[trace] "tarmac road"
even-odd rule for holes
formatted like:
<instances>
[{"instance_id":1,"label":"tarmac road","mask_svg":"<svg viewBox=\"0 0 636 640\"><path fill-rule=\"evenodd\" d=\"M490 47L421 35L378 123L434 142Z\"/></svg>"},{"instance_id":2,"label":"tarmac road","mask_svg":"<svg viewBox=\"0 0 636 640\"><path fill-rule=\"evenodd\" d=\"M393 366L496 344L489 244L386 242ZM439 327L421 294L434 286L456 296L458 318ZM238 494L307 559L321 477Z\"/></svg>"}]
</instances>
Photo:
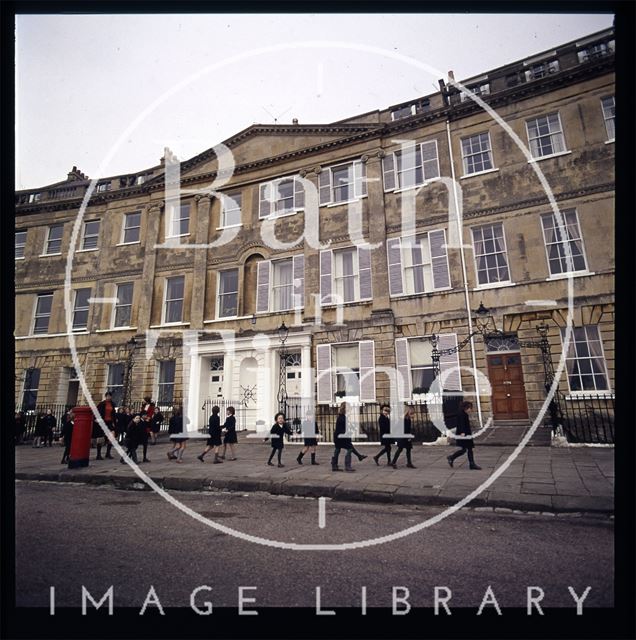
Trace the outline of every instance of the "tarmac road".
<instances>
[{"instance_id":1,"label":"tarmac road","mask_svg":"<svg viewBox=\"0 0 636 640\"><path fill-rule=\"evenodd\" d=\"M335 606L360 607L362 586L366 587L368 607L392 607L392 587L407 587L412 607L432 607L435 586L447 587L453 594L447 606L479 608L489 584L500 607L526 607L528 586L539 586L545 594L541 606L576 608L569 586L580 596L590 586L584 607L609 607L613 605L613 525L607 517L529 515L464 509L433 526L389 544L347 551L294 551L262 546L216 531L177 510L151 491L122 491L107 486L21 481L16 483L16 590L18 607L49 606L49 588L54 585L57 607L81 607L83 584L98 601L112 584L115 606L141 608L152 584L163 607L189 607L192 590L208 584L212 591L198 594L196 602L212 601L215 607L238 607L238 587L255 586L246 596L257 598L249 607L286 606L316 607L316 587L321 587L322 609ZM261 494L170 492L187 506L223 525L267 537L299 542L334 542L367 538L370 530L386 533L412 526L439 512L440 508L337 502L326 502L325 529L318 528L318 500Z\"/></svg>"}]
</instances>

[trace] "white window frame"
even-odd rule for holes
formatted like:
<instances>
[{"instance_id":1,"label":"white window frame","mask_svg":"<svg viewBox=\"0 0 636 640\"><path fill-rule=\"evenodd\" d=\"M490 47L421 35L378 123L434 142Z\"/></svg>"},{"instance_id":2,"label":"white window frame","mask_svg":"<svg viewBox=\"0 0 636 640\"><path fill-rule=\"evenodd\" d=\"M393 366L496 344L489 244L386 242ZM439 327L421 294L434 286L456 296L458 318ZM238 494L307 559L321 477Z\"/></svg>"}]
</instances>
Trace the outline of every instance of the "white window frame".
<instances>
[{"instance_id":1,"label":"white window frame","mask_svg":"<svg viewBox=\"0 0 636 640\"><path fill-rule=\"evenodd\" d=\"M610 142L615 140L615 98L614 94L609 96L604 96L601 100L601 105L607 136L607 141ZM612 104L606 109L605 101L610 100L611 98ZM608 113L611 109L611 112L608 116Z\"/></svg>"},{"instance_id":2,"label":"white window frame","mask_svg":"<svg viewBox=\"0 0 636 640\"><path fill-rule=\"evenodd\" d=\"M495 169L494 160L489 131L478 133L461 138L460 142L462 157L463 175L466 176L487 172ZM469 171L469 160L479 156L483 159L484 154L490 163L490 167L484 168L477 170ZM475 151L474 146L472 141L478 137L479 150ZM486 136L487 148L482 148L482 144L483 136ZM464 143L470 143L470 153L468 153Z\"/></svg>"},{"instance_id":3,"label":"white window frame","mask_svg":"<svg viewBox=\"0 0 636 640\"><path fill-rule=\"evenodd\" d=\"M532 158L537 159L550 157L556 155L560 155L568 152L559 111L558 111L539 116L525 120L525 122L528 144ZM533 142L538 141L549 137L551 149L550 153L539 153L535 154L533 148ZM540 120L545 120L550 130L547 134L539 135L531 138L530 130L530 126L533 122L538 129ZM550 117L556 115L558 123L558 130L551 130ZM541 152L542 147L536 142L536 151ZM559 146L562 148L555 150Z\"/></svg>"},{"instance_id":4,"label":"white window frame","mask_svg":"<svg viewBox=\"0 0 636 640\"><path fill-rule=\"evenodd\" d=\"M106 192L111 190L111 182L101 182L103 183L98 183L96 188L96 192L101 193Z\"/></svg>"},{"instance_id":5,"label":"white window frame","mask_svg":"<svg viewBox=\"0 0 636 640\"><path fill-rule=\"evenodd\" d=\"M304 195L302 206L297 202L299 190L304 190L302 184L297 185L300 176L294 175L279 178L259 184L259 188L258 192L259 198L259 220L277 218L292 215L304 210ZM292 181L292 207L279 210L279 204L283 198L277 197L275 200L272 196L273 193L278 194L278 189L280 184L288 181ZM264 198L269 204L269 214L264 215L262 209L263 194L270 197Z\"/></svg>"},{"instance_id":6,"label":"white window frame","mask_svg":"<svg viewBox=\"0 0 636 640\"><path fill-rule=\"evenodd\" d=\"M107 385L106 386L108 391L112 392L112 399L113 403L116 407L123 402L124 389L126 384L126 364L122 362L114 362L112 363L107 363L106 381ZM122 375L122 384L113 384L112 380L114 377L113 372L115 371L115 367L121 367Z\"/></svg>"},{"instance_id":7,"label":"white window frame","mask_svg":"<svg viewBox=\"0 0 636 640\"><path fill-rule=\"evenodd\" d=\"M542 230L549 276L558 276L572 274L588 273L588 268L585 247L581 231L580 223L578 217L578 213L576 209L569 209L561 212L564 219L564 224L568 239L555 240L554 242L548 243L546 235L546 228L543 221L550 216L554 224L555 230L559 230L554 213L549 213L541 214L540 218L540 222ZM553 245L562 245L567 241L570 245L575 241L580 241L581 245L581 251L584 264L584 268L570 271L566 269L558 272L552 272L549 247ZM578 237L570 239L570 226L575 226L578 233ZM574 218L574 224L568 223L567 218L573 216ZM565 255L561 258L565 261Z\"/></svg>"},{"instance_id":8,"label":"white window frame","mask_svg":"<svg viewBox=\"0 0 636 640\"><path fill-rule=\"evenodd\" d=\"M167 237L173 238L180 237L185 237L190 235L191 203L185 203L173 205L168 207L169 223L169 233ZM181 233L181 224L187 220L187 231ZM183 216L184 211L188 214Z\"/></svg>"},{"instance_id":9,"label":"white window frame","mask_svg":"<svg viewBox=\"0 0 636 640\"><path fill-rule=\"evenodd\" d=\"M346 375L357 374L357 394L345 395L346 398L353 399L359 399L361 392L360 388L361 380L360 363L359 365L360 355L359 343L355 342L348 342L346 343L339 343L331 344L331 350L332 370L331 374L332 378L332 383L333 397L335 402L339 402L344 401L344 399L336 395L338 391L338 375ZM338 349L352 348L353 346L356 349L358 366L349 368L345 367L341 368L349 370L345 373L338 373L338 367L335 365L336 353Z\"/></svg>"},{"instance_id":10,"label":"white window frame","mask_svg":"<svg viewBox=\"0 0 636 640\"><path fill-rule=\"evenodd\" d=\"M126 328L131 327L132 317L132 311L134 295L134 282L131 281L127 282L117 283L115 286L115 297L118 301L113 305L111 323L111 328ZM130 307L129 323L125 325L121 325L117 324L117 310L126 307ZM128 304L120 304L120 287L126 286L128 285L132 286L131 297L131 302Z\"/></svg>"},{"instance_id":11,"label":"white window frame","mask_svg":"<svg viewBox=\"0 0 636 640\"><path fill-rule=\"evenodd\" d=\"M510 262L508 256L506 239L505 234L505 228L503 222L494 222L489 224L479 225L471 228L472 241L473 245L473 258L476 280L476 288L487 288L492 286L512 283ZM508 273L508 278L505 280L500 280L490 281L482 283L479 279L479 271L478 260L479 256L498 255L502 253L505 257L506 266ZM482 240L483 238L483 229L490 227L497 227L501 227L501 236L503 243L503 251L497 251L491 253L477 254L475 232L478 230L482 231ZM497 270L498 274L501 267L497 264ZM488 268L485 273L488 275Z\"/></svg>"},{"instance_id":12,"label":"white window frame","mask_svg":"<svg viewBox=\"0 0 636 640\"><path fill-rule=\"evenodd\" d=\"M560 67L558 59L550 59L552 60L536 61L527 65L529 67L525 72L525 80L528 82L546 77L560 71Z\"/></svg>"},{"instance_id":13,"label":"white window frame","mask_svg":"<svg viewBox=\"0 0 636 640\"><path fill-rule=\"evenodd\" d=\"M73 305L73 314L72 331L75 332L88 331L89 322L90 306L88 300L91 296L91 288L84 287L74 290ZM78 312L86 312L86 325L75 327L76 320L75 316ZM78 307L78 295L80 291L88 291L88 296L86 306Z\"/></svg>"},{"instance_id":14,"label":"white window frame","mask_svg":"<svg viewBox=\"0 0 636 640\"><path fill-rule=\"evenodd\" d=\"M295 309L294 298L295 289L294 282L294 270L293 257L289 257L281 260L275 260L271 262L270 280L271 311L275 312L288 311ZM291 272L291 279L289 283L283 284L277 284L277 277L280 273L281 266L285 264L289 265ZM278 290L283 288L290 289L290 307L282 308L277 297Z\"/></svg>"},{"instance_id":15,"label":"white window frame","mask_svg":"<svg viewBox=\"0 0 636 640\"><path fill-rule=\"evenodd\" d=\"M413 264L413 254L414 246L410 245L402 246L402 266L404 283L405 295L419 295L431 292L436 290L433 281L433 260L431 254L429 236L426 232L415 237L416 244L422 247L422 241L426 241L426 251L428 251L428 262L424 262L424 256L419 264ZM408 276L410 272L414 272L417 267L429 268L430 274L431 288L426 288L426 279L424 275L423 291L416 291L413 285L413 291L409 291L409 280ZM422 254L425 252L420 249Z\"/></svg>"},{"instance_id":16,"label":"white window frame","mask_svg":"<svg viewBox=\"0 0 636 640\"><path fill-rule=\"evenodd\" d=\"M155 396L157 399L157 405L168 406L173 406L174 401L176 374L176 359L158 360L156 392ZM173 365L172 377L172 381L162 382L162 372L169 362ZM169 401L162 397L162 387L171 387L171 396Z\"/></svg>"},{"instance_id":17,"label":"white window frame","mask_svg":"<svg viewBox=\"0 0 636 640\"><path fill-rule=\"evenodd\" d=\"M47 237L45 242L44 251L43 255L61 255L62 251L61 252L63 238L64 228L64 223L50 225L47 230ZM57 227L61 229L60 239L51 239L51 233L52 229L57 229ZM50 246L51 242L58 242L59 240L60 247L59 251L50 251Z\"/></svg>"},{"instance_id":18,"label":"white window frame","mask_svg":"<svg viewBox=\"0 0 636 640\"><path fill-rule=\"evenodd\" d=\"M220 224L220 228L229 228L242 226L242 192L239 191L226 194L220 194L221 207ZM235 214L238 210L239 223L228 223L228 214Z\"/></svg>"},{"instance_id":19,"label":"white window frame","mask_svg":"<svg viewBox=\"0 0 636 640\"><path fill-rule=\"evenodd\" d=\"M185 289L185 275L173 275L175 276L166 277L164 281L164 285L162 309L162 325L175 325L183 323L184 311ZM167 296L168 294L169 281L179 279L179 278L183 280L183 298L175 298L168 300ZM176 300L181 300L181 309L180 320L168 322L167 319L167 311L168 303L178 301Z\"/></svg>"},{"instance_id":20,"label":"white window frame","mask_svg":"<svg viewBox=\"0 0 636 640\"><path fill-rule=\"evenodd\" d=\"M230 319L238 317L239 288L240 290L239 279L240 274L238 268L233 268L231 269L225 269L217 272L217 293L216 316L217 319ZM221 284L222 274L236 272L236 292L228 292L221 295ZM236 295L236 312L234 315L222 316L221 311L222 306L221 301L222 296L228 296L231 295Z\"/></svg>"},{"instance_id":21,"label":"white window frame","mask_svg":"<svg viewBox=\"0 0 636 640\"><path fill-rule=\"evenodd\" d=\"M27 230L21 229L23 230L15 230L15 260L24 259L24 254L26 246L27 234ZM18 240L18 235L22 235L23 233L24 239L20 243Z\"/></svg>"},{"instance_id":22,"label":"white window frame","mask_svg":"<svg viewBox=\"0 0 636 640\"><path fill-rule=\"evenodd\" d=\"M141 211L132 211L124 214L123 219L122 232L120 245L126 245L139 244L141 241ZM137 240L126 241L126 235L127 231L131 231L137 229ZM128 219L135 215L139 215L139 223L134 226L127 226Z\"/></svg>"},{"instance_id":23,"label":"white window frame","mask_svg":"<svg viewBox=\"0 0 636 640\"><path fill-rule=\"evenodd\" d=\"M99 236L101 228L101 219L93 219L84 221L82 233L82 243L80 251L93 251L99 249ZM97 232L95 233L87 234L87 229L88 225L97 223ZM94 237L95 247L86 247L86 243L88 239L93 239Z\"/></svg>"},{"instance_id":24,"label":"white window frame","mask_svg":"<svg viewBox=\"0 0 636 640\"><path fill-rule=\"evenodd\" d=\"M38 295L37 293L34 307L32 319L32 324L30 334L33 335L48 335L50 326L50 321L52 313L53 293L43 293ZM51 301L51 308L48 314L38 313L39 300L46 297L50 297ZM48 317L46 331L40 332L35 331L37 319L41 317Z\"/></svg>"},{"instance_id":25,"label":"white window frame","mask_svg":"<svg viewBox=\"0 0 636 640\"><path fill-rule=\"evenodd\" d=\"M367 196L366 177L366 165L360 160L355 160L334 165L324 168L319 177L319 206L333 206L359 200ZM347 183L349 197L345 199L341 198L336 198L336 190L343 186L334 184L334 172L347 167L350 179ZM323 174L329 178L326 184ZM324 195L328 193L328 198Z\"/></svg>"},{"instance_id":26,"label":"white window frame","mask_svg":"<svg viewBox=\"0 0 636 640\"><path fill-rule=\"evenodd\" d=\"M37 377L37 386L30 386L28 389L26 385L27 381L28 370L24 370L24 375L22 383L22 388L20 409L26 408L28 411L34 411L37 404L37 398L41 381L41 368L37 367L33 367L32 370L38 372ZM27 392L34 393L32 407L28 409L25 400L25 395ZM31 385L33 385L33 372L31 378Z\"/></svg>"},{"instance_id":27,"label":"white window frame","mask_svg":"<svg viewBox=\"0 0 636 640\"><path fill-rule=\"evenodd\" d=\"M37 202L41 200L41 195L43 195L39 192L37 193L33 193L29 194L28 199L28 203L32 203Z\"/></svg>"},{"instance_id":28,"label":"white window frame","mask_svg":"<svg viewBox=\"0 0 636 640\"><path fill-rule=\"evenodd\" d=\"M359 259L357 246L339 249L333 251L333 292L339 300L346 304L360 301L360 284ZM342 256L347 253L351 253L352 257L352 273L345 275L338 275L338 265L343 266ZM346 300L344 296L344 279L353 279L353 300ZM338 290L338 282L342 280L342 294Z\"/></svg>"},{"instance_id":29,"label":"white window frame","mask_svg":"<svg viewBox=\"0 0 636 640\"><path fill-rule=\"evenodd\" d=\"M388 153L392 156L395 187L388 190L384 181L384 190L390 192L396 192L418 188L440 178L439 153L437 138L416 143L412 149L413 153L417 154L419 151L419 164L414 165L413 169L398 169L398 165L403 154L404 149L398 149ZM429 177L426 176L424 169L424 162L429 163L433 160L423 160L424 150L424 145L434 145L435 151L435 160L437 167L437 174ZM417 172L418 167L421 171L422 181L406 185L403 184L401 178L406 171L413 171ZM383 180L385 172L383 166Z\"/></svg>"},{"instance_id":30,"label":"white window frame","mask_svg":"<svg viewBox=\"0 0 636 640\"><path fill-rule=\"evenodd\" d=\"M460 92L460 101L463 102L470 99L469 93L477 96L490 95L490 85L488 81L482 81L477 83L470 86L466 86L468 93L463 91Z\"/></svg>"},{"instance_id":31,"label":"white window frame","mask_svg":"<svg viewBox=\"0 0 636 640\"><path fill-rule=\"evenodd\" d=\"M598 324L590 324L577 327L572 327L568 352L565 354L566 376L571 396L585 395L606 394L612 393L606 359L604 351L602 335ZM591 356L579 357L575 354L573 358L570 353L576 348L574 332L578 329L584 329L588 353L589 349L590 338L588 334L588 329L595 329L597 337L592 340L598 343L600 347L603 369L599 375L604 375L606 380L607 388L603 389L596 388L596 380L594 378L594 389L586 389L572 390L571 385L571 367L569 363L597 359ZM563 345L566 328L561 328L561 340ZM593 373L583 374L578 372L579 379L584 375L593 375Z\"/></svg>"}]
</instances>

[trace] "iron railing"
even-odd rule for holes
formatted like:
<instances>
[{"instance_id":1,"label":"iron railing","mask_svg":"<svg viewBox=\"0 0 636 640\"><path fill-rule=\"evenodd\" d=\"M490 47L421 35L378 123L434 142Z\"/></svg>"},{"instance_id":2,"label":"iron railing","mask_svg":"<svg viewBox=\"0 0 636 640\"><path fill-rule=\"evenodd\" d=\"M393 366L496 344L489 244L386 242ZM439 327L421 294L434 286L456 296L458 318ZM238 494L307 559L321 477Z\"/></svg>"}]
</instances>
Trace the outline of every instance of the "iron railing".
<instances>
[{"instance_id":1,"label":"iron railing","mask_svg":"<svg viewBox=\"0 0 636 640\"><path fill-rule=\"evenodd\" d=\"M248 425L246 415L246 403L242 400L208 399L204 401L202 408L204 415L204 420L203 424L199 425L198 430L203 433L207 433L208 429L209 419L212 413L212 406L218 406L220 410L219 415L222 426L226 418L226 412L228 407L235 407L236 431L243 431L249 428L253 429L255 425Z\"/></svg>"},{"instance_id":2,"label":"iron railing","mask_svg":"<svg viewBox=\"0 0 636 640\"><path fill-rule=\"evenodd\" d=\"M340 403L326 404L320 404L314 407L308 399L291 397L287 399L285 414L289 425L294 433L293 440L302 438L301 431L301 424L308 414L310 406L317 423L322 442L332 442ZM380 415L381 402L373 403L349 404L348 421L352 429L359 434L351 439L360 442L380 442L380 437L378 419ZM415 412L412 421L412 432L416 442L431 442L436 440L441 434L433 422L433 416L434 406L429 407L426 402L417 401L409 404L414 408ZM455 419L464 396L445 394L442 403L443 420L447 428L453 428L456 424Z\"/></svg>"},{"instance_id":3,"label":"iron railing","mask_svg":"<svg viewBox=\"0 0 636 640\"><path fill-rule=\"evenodd\" d=\"M565 396L561 393L558 402L561 414L561 425L568 442L581 443L614 444L615 402L613 394L605 394L595 395L588 394Z\"/></svg>"}]
</instances>

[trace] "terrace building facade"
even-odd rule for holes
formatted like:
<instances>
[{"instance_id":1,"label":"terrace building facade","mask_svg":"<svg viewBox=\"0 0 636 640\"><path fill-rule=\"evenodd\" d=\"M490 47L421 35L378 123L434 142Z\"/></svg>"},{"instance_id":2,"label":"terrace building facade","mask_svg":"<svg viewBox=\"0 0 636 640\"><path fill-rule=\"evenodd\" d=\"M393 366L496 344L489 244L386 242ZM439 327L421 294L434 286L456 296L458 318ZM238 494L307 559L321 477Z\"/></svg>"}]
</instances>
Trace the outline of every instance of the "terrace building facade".
<instances>
[{"instance_id":1,"label":"terrace building facade","mask_svg":"<svg viewBox=\"0 0 636 640\"><path fill-rule=\"evenodd\" d=\"M538 338L536 326L545 324L561 400L573 406L594 395L611 396L614 386L614 32L610 29L455 84L441 81L438 93L329 124L254 125L197 156L178 164L168 151L159 165L135 173L98 180L83 214L79 209L92 181L74 167L62 183L16 193L15 269L16 273L15 338L16 406L28 410L42 403L82 404L86 390L98 399L109 388L119 402L149 394L165 405L183 401L192 421L203 423L206 403L222 398L245 403L245 427L271 418L278 405L282 366L287 395L329 405L345 399L358 404L390 400L391 369L399 372L399 401L426 400L435 376L431 335L437 336L444 390L456 393L475 393L475 369L490 383L491 393L480 396L481 412L498 420L532 420L542 409L546 398L544 361L540 350L526 345ZM480 305L488 310L489 326L476 336L473 313ZM68 340L73 340L86 389L72 358ZM69 252L73 256L65 307L65 281ZM290 331L283 345L277 330L283 321ZM469 92L497 113L495 119ZM567 350L568 317L572 328Z\"/></svg>"}]
</instances>

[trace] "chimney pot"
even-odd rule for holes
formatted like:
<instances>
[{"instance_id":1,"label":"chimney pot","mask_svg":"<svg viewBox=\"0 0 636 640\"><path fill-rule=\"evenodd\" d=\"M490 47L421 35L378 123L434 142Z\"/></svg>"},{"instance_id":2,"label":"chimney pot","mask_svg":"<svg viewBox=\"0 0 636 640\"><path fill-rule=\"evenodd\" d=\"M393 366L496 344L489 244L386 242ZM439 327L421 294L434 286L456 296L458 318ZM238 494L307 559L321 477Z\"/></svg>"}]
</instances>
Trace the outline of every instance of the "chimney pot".
<instances>
[{"instance_id":1,"label":"chimney pot","mask_svg":"<svg viewBox=\"0 0 636 640\"><path fill-rule=\"evenodd\" d=\"M296 118L295 117L292 121L293 125L298 125L298 119Z\"/></svg>"}]
</instances>

